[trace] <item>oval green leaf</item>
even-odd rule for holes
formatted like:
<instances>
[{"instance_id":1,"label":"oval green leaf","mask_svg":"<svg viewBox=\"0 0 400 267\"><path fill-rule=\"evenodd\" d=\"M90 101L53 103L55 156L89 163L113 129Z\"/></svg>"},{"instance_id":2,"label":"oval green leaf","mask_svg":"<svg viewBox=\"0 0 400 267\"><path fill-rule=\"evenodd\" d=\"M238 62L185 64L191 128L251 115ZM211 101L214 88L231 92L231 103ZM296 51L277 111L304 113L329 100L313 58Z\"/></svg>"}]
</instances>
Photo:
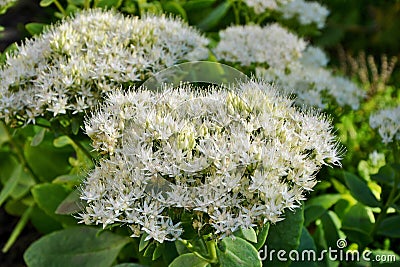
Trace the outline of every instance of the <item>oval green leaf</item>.
<instances>
[{"instance_id":1,"label":"oval green leaf","mask_svg":"<svg viewBox=\"0 0 400 267\"><path fill-rule=\"evenodd\" d=\"M400 238L400 215L395 215L397 216L392 216L384 219L379 226L378 234L394 238Z\"/></svg>"},{"instance_id":2,"label":"oval green leaf","mask_svg":"<svg viewBox=\"0 0 400 267\"><path fill-rule=\"evenodd\" d=\"M188 253L179 256L173 260L169 266L170 267L181 267L185 266L198 267L209 267L210 265L208 262L196 256L196 255L192 253Z\"/></svg>"},{"instance_id":3,"label":"oval green leaf","mask_svg":"<svg viewBox=\"0 0 400 267\"><path fill-rule=\"evenodd\" d=\"M217 254L221 267L261 267L262 265L258 252L252 244L243 239L239 237L233 239L230 237L225 237L218 246L217 250Z\"/></svg>"},{"instance_id":4,"label":"oval green leaf","mask_svg":"<svg viewBox=\"0 0 400 267\"><path fill-rule=\"evenodd\" d=\"M380 207L380 203L379 202L374 195L368 185L355 175L349 172L345 172L344 175L345 180L346 184L349 189L352 196L357 200L367 206L374 207Z\"/></svg>"},{"instance_id":5,"label":"oval green leaf","mask_svg":"<svg viewBox=\"0 0 400 267\"><path fill-rule=\"evenodd\" d=\"M302 231L304 219L304 205L292 212L287 210L285 214L285 219L282 221L270 226L269 231L265 245L268 247L268 250L274 249L275 251L282 250L288 252L285 254L287 257L289 250L296 250L300 243L300 239ZM266 259L266 261L262 261L268 266L289 266L290 261L280 261L275 257L272 259Z\"/></svg>"},{"instance_id":6,"label":"oval green leaf","mask_svg":"<svg viewBox=\"0 0 400 267\"><path fill-rule=\"evenodd\" d=\"M42 7L46 7L50 5L55 1L53 0L41 0L40 3L41 8Z\"/></svg>"},{"instance_id":7,"label":"oval green leaf","mask_svg":"<svg viewBox=\"0 0 400 267\"><path fill-rule=\"evenodd\" d=\"M75 227L66 229L52 233L41 238L35 242L28 248L24 254L24 260L29 267L39 267L48 266L69 267L73 266L86 267L110 267L115 260L121 249L129 242L129 238L123 237L104 230L99 236L96 228L81 226L83 227Z\"/></svg>"}]
</instances>

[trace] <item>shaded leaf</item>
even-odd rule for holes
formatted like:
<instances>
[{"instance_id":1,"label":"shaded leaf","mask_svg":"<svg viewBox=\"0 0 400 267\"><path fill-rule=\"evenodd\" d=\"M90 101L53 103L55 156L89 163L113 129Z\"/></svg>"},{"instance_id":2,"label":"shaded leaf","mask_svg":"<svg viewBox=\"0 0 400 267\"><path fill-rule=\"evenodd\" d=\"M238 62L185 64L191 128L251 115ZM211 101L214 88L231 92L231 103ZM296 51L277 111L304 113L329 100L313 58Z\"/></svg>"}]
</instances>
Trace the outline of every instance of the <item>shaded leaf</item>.
<instances>
[{"instance_id":1,"label":"shaded leaf","mask_svg":"<svg viewBox=\"0 0 400 267\"><path fill-rule=\"evenodd\" d=\"M257 243L253 245L258 250L264 245L268 235L270 225L271 224L267 223L266 224L262 226L259 230L257 234Z\"/></svg>"},{"instance_id":2,"label":"shaded leaf","mask_svg":"<svg viewBox=\"0 0 400 267\"><path fill-rule=\"evenodd\" d=\"M41 23L37 23L33 22L34 23L29 23L25 25L26 30L32 35L37 35L41 33L46 25L46 24ZM43 130L45 130L44 127ZM44 137L44 134L43 135Z\"/></svg>"},{"instance_id":3,"label":"shaded leaf","mask_svg":"<svg viewBox=\"0 0 400 267\"><path fill-rule=\"evenodd\" d=\"M17 185L20 178L21 178L22 174L22 166L20 165L18 165L13 171L11 175L5 184L0 193L0 207L6 199L12 194L12 192Z\"/></svg>"},{"instance_id":4,"label":"shaded leaf","mask_svg":"<svg viewBox=\"0 0 400 267\"><path fill-rule=\"evenodd\" d=\"M34 199L38 206L49 215L49 216L63 224L74 225L76 224L76 220L72 216L66 215L59 215L55 213L58 207L61 203L70 193L68 189L61 185L57 184L52 184L46 183L44 184L40 184L33 187L31 191Z\"/></svg>"},{"instance_id":5,"label":"shaded leaf","mask_svg":"<svg viewBox=\"0 0 400 267\"><path fill-rule=\"evenodd\" d=\"M359 178L355 175L351 173L347 172L345 172L344 176L346 184L348 187L352 196L357 200L362 203L368 206L373 207L379 207L380 205L379 201L378 201L373 193L366 183L365 183Z\"/></svg>"},{"instance_id":6,"label":"shaded leaf","mask_svg":"<svg viewBox=\"0 0 400 267\"><path fill-rule=\"evenodd\" d=\"M378 234L394 238L400 238L400 215L395 215L397 216L391 216L384 219L379 226Z\"/></svg>"},{"instance_id":7,"label":"shaded leaf","mask_svg":"<svg viewBox=\"0 0 400 267\"><path fill-rule=\"evenodd\" d=\"M269 250L273 249L277 251L279 250L283 250L287 252L286 255L291 250L296 250L300 243L300 239L302 231L304 219L304 204L293 212L288 210L285 214L285 219L282 221L270 226L269 233L267 237L266 244ZM264 263L273 266L289 266L290 261L281 261L276 258L271 259L267 259Z\"/></svg>"},{"instance_id":8,"label":"shaded leaf","mask_svg":"<svg viewBox=\"0 0 400 267\"><path fill-rule=\"evenodd\" d=\"M231 6L231 2L229 1L225 1L219 5L209 14L197 25L201 30L206 31L216 26L225 16L229 10Z\"/></svg>"},{"instance_id":9,"label":"shaded leaf","mask_svg":"<svg viewBox=\"0 0 400 267\"><path fill-rule=\"evenodd\" d=\"M76 189L73 191L60 203L55 211L56 214L65 215L69 215L80 211L85 208L86 203L80 200L80 190Z\"/></svg>"},{"instance_id":10,"label":"shaded leaf","mask_svg":"<svg viewBox=\"0 0 400 267\"><path fill-rule=\"evenodd\" d=\"M310 267L308 266L314 267L312 266L318 267L316 260L318 258L317 253L317 249L313 239L306 228L304 227L303 227L301 236L300 240L300 244L297 250L299 256L298 260L297 260L290 265L292 267Z\"/></svg>"}]
</instances>

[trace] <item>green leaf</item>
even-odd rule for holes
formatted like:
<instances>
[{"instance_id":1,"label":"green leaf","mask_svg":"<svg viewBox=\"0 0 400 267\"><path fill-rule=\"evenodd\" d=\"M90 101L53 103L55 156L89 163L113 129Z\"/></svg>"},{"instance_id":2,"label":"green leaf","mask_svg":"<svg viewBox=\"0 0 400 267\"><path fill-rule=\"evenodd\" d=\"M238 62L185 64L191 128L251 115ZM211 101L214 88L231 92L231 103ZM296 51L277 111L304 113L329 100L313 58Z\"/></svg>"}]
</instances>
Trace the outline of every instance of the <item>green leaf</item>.
<instances>
[{"instance_id":1,"label":"green leaf","mask_svg":"<svg viewBox=\"0 0 400 267\"><path fill-rule=\"evenodd\" d=\"M122 2L122 0L99 0L97 3L96 7L105 8L110 8L114 7L115 8L119 8L121 6Z\"/></svg>"},{"instance_id":2,"label":"green leaf","mask_svg":"<svg viewBox=\"0 0 400 267\"><path fill-rule=\"evenodd\" d=\"M371 178L372 179L380 183L385 184L392 185L394 181L395 177L395 170L391 167L388 165L386 165L380 168L378 173L370 176Z\"/></svg>"},{"instance_id":3,"label":"green leaf","mask_svg":"<svg viewBox=\"0 0 400 267\"><path fill-rule=\"evenodd\" d=\"M318 267L316 260L318 258L317 253L317 249L313 239L306 228L304 227L303 227L300 240L300 244L297 250L299 253L298 252L299 257L297 261L293 262L290 266L291 267L315 267L313 266Z\"/></svg>"},{"instance_id":4,"label":"green leaf","mask_svg":"<svg viewBox=\"0 0 400 267\"><path fill-rule=\"evenodd\" d=\"M6 243L2 249L3 254L4 253L8 252L8 251L15 242L25 227L28 221L33 208L33 206L31 206L27 209L26 209L22 216L13 230L9 238Z\"/></svg>"},{"instance_id":5,"label":"green leaf","mask_svg":"<svg viewBox=\"0 0 400 267\"><path fill-rule=\"evenodd\" d=\"M394 238L400 238L400 215L398 215L394 216L388 217L383 220L379 226L378 234Z\"/></svg>"},{"instance_id":6,"label":"green leaf","mask_svg":"<svg viewBox=\"0 0 400 267\"><path fill-rule=\"evenodd\" d=\"M76 220L72 216L66 215L60 215L55 213L58 207L62 202L71 192L63 186L58 184L52 184L46 183L44 184L40 184L33 187L31 191L34 199L38 206L49 215L49 216L63 224L70 225L76 225Z\"/></svg>"},{"instance_id":7,"label":"green leaf","mask_svg":"<svg viewBox=\"0 0 400 267\"><path fill-rule=\"evenodd\" d=\"M257 236L255 230L252 228L244 229L240 228L239 230L234 233L234 235L241 238L254 243L257 243Z\"/></svg>"},{"instance_id":8,"label":"green leaf","mask_svg":"<svg viewBox=\"0 0 400 267\"><path fill-rule=\"evenodd\" d=\"M356 242L359 244L367 245L373 240L369 234L373 227L374 223L374 216L370 208L369 208L359 203L350 208L343 218L342 225L342 229L347 236L349 240Z\"/></svg>"},{"instance_id":9,"label":"green leaf","mask_svg":"<svg viewBox=\"0 0 400 267\"><path fill-rule=\"evenodd\" d=\"M232 239L232 237L226 237L218 244L217 253L218 259L221 267L236 267L234 266L243 267L247 266L252 267L262 266L261 260L260 260L258 252L252 244L239 237Z\"/></svg>"},{"instance_id":10,"label":"green leaf","mask_svg":"<svg viewBox=\"0 0 400 267\"><path fill-rule=\"evenodd\" d=\"M225 16L229 10L231 6L231 1L225 1L219 5L207 16L197 25L201 30L206 31L216 26Z\"/></svg>"},{"instance_id":11,"label":"green leaf","mask_svg":"<svg viewBox=\"0 0 400 267\"><path fill-rule=\"evenodd\" d=\"M109 267L115 260L120 250L129 242L129 238L123 237L104 230L100 235L96 228L82 226L69 228L46 235L35 242L28 248L24 254L24 260L29 267L57 266L64 267L76 266L83 267Z\"/></svg>"},{"instance_id":12,"label":"green leaf","mask_svg":"<svg viewBox=\"0 0 400 267\"><path fill-rule=\"evenodd\" d=\"M337 242L341 237L339 230L341 225L340 226L340 221L337 216L333 211L328 211L323 215L321 216L321 220L324 232L324 236L328 247L332 247L332 248L336 247L337 243Z\"/></svg>"},{"instance_id":13,"label":"green leaf","mask_svg":"<svg viewBox=\"0 0 400 267\"><path fill-rule=\"evenodd\" d=\"M291 250L297 249L300 243L300 239L302 231L304 219L304 205L302 205L301 208L296 209L294 213L288 210L285 213L285 219L282 221L270 226L269 233L267 237L266 244L269 250L273 249L277 251L279 250L283 250L287 252L286 255ZM290 261L280 261L276 258L272 259L268 259L263 263L273 266L289 266Z\"/></svg>"},{"instance_id":14,"label":"green leaf","mask_svg":"<svg viewBox=\"0 0 400 267\"><path fill-rule=\"evenodd\" d=\"M153 242L148 246L147 246L143 254L146 257L152 257L156 248L156 244Z\"/></svg>"},{"instance_id":15,"label":"green leaf","mask_svg":"<svg viewBox=\"0 0 400 267\"><path fill-rule=\"evenodd\" d=\"M165 243L160 243L162 244L157 243L157 245L153 253L152 258L153 261L157 259L162 256L162 255L164 252Z\"/></svg>"},{"instance_id":16,"label":"green leaf","mask_svg":"<svg viewBox=\"0 0 400 267\"><path fill-rule=\"evenodd\" d=\"M4 143L9 141L9 138L7 133L7 129L4 127L6 127L2 121L0 121L0 146Z\"/></svg>"},{"instance_id":17,"label":"green leaf","mask_svg":"<svg viewBox=\"0 0 400 267\"><path fill-rule=\"evenodd\" d=\"M41 0L40 2L40 6L42 7L46 7L52 4L55 0Z\"/></svg>"},{"instance_id":18,"label":"green leaf","mask_svg":"<svg viewBox=\"0 0 400 267\"><path fill-rule=\"evenodd\" d=\"M167 2L162 3L162 6L165 12L173 14L178 15L184 19L185 20L189 19L187 17L186 11L184 9L178 2L169 1Z\"/></svg>"},{"instance_id":19,"label":"green leaf","mask_svg":"<svg viewBox=\"0 0 400 267\"><path fill-rule=\"evenodd\" d=\"M215 2L216 4L217 0L191 0L186 2L185 2L183 7L187 10L192 10L197 11L201 10L205 8L212 7Z\"/></svg>"},{"instance_id":20,"label":"green leaf","mask_svg":"<svg viewBox=\"0 0 400 267\"><path fill-rule=\"evenodd\" d=\"M9 197L16 186L17 186L18 182L22 175L22 167L23 166L19 165L13 170L12 174L7 181L4 186L0 193L0 206L2 205L5 200Z\"/></svg>"},{"instance_id":21,"label":"green leaf","mask_svg":"<svg viewBox=\"0 0 400 267\"><path fill-rule=\"evenodd\" d=\"M45 128L41 128L35 135L32 139L31 144L31 146L37 146L43 141L46 131L46 129Z\"/></svg>"},{"instance_id":22,"label":"green leaf","mask_svg":"<svg viewBox=\"0 0 400 267\"><path fill-rule=\"evenodd\" d=\"M344 176L346 184L349 189L351 194L355 199L364 204L367 206L374 207L380 207L380 203L379 202L366 183L365 183L359 178L355 175L351 173L345 171Z\"/></svg>"},{"instance_id":23,"label":"green leaf","mask_svg":"<svg viewBox=\"0 0 400 267\"><path fill-rule=\"evenodd\" d=\"M139 246L139 251L140 251L144 250L147 246L149 244L150 240L146 240L146 239L148 236L148 234L147 233L143 233L141 236Z\"/></svg>"},{"instance_id":24,"label":"green leaf","mask_svg":"<svg viewBox=\"0 0 400 267\"><path fill-rule=\"evenodd\" d=\"M192 253L188 253L179 256L173 260L169 266L170 267L181 267L185 266L198 267L210 267L211 265L206 261L196 256L196 255Z\"/></svg>"},{"instance_id":25,"label":"green leaf","mask_svg":"<svg viewBox=\"0 0 400 267\"><path fill-rule=\"evenodd\" d=\"M305 206L306 208L310 206L318 206L322 207L326 210L328 209L341 199L343 197L339 194L325 194L323 195L311 198L305 202Z\"/></svg>"},{"instance_id":26,"label":"green leaf","mask_svg":"<svg viewBox=\"0 0 400 267\"><path fill-rule=\"evenodd\" d=\"M52 181L52 183L66 184L69 185L79 185L82 181L84 178L84 176L83 175L75 174L65 174L67 175L63 175L59 176Z\"/></svg>"},{"instance_id":27,"label":"green leaf","mask_svg":"<svg viewBox=\"0 0 400 267\"><path fill-rule=\"evenodd\" d=\"M258 229L257 238L257 243L253 245L258 250L265 244L268 234L270 225L271 224L267 223L260 228L262 229Z\"/></svg>"},{"instance_id":28,"label":"green leaf","mask_svg":"<svg viewBox=\"0 0 400 267\"><path fill-rule=\"evenodd\" d=\"M182 242L181 240L177 240L173 243L175 243L175 246L178 253L180 255L186 254L191 252Z\"/></svg>"},{"instance_id":29,"label":"green leaf","mask_svg":"<svg viewBox=\"0 0 400 267\"><path fill-rule=\"evenodd\" d=\"M82 210L85 207L86 203L80 200L80 190L76 189L73 191L60 203L55 211L55 214L65 215L69 215L77 212Z\"/></svg>"},{"instance_id":30,"label":"green leaf","mask_svg":"<svg viewBox=\"0 0 400 267\"><path fill-rule=\"evenodd\" d=\"M123 263L119 264L112 267L147 267L147 266L135 263Z\"/></svg>"},{"instance_id":31,"label":"green leaf","mask_svg":"<svg viewBox=\"0 0 400 267\"><path fill-rule=\"evenodd\" d=\"M304 216L305 220L304 221L304 225L307 226L312 222L313 222L322 216L326 211L326 209L322 206L313 205L311 206L306 206L304 212Z\"/></svg>"},{"instance_id":32,"label":"green leaf","mask_svg":"<svg viewBox=\"0 0 400 267\"><path fill-rule=\"evenodd\" d=\"M25 158L35 174L43 181L52 181L56 177L68 173L71 168L67 160L74 151L71 147L57 148L53 146L52 141L50 134L48 134L38 146L32 147L29 142L26 142L24 149Z\"/></svg>"},{"instance_id":33,"label":"green leaf","mask_svg":"<svg viewBox=\"0 0 400 267\"><path fill-rule=\"evenodd\" d=\"M59 230L63 229L62 225L57 221L45 213L41 208L37 207L35 204L32 212L30 216L30 220L36 229L41 233L46 234Z\"/></svg>"},{"instance_id":34,"label":"green leaf","mask_svg":"<svg viewBox=\"0 0 400 267\"><path fill-rule=\"evenodd\" d=\"M374 216L370 208L369 208L359 203L350 208L348 212L345 215L342 222L342 229L359 229L366 233L367 234L372 230L374 223Z\"/></svg>"},{"instance_id":35,"label":"green leaf","mask_svg":"<svg viewBox=\"0 0 400 267\"><path fill-rule=\"evenodd\" d=\"M29 23L25 25L26 30L33 36L33 35L37 35L43 32L43 30L46 25L47 24L40 23L36 23L32 22L34 23ZM44 137L44 134L43 135Z\"/></svg>"}]
</instances>

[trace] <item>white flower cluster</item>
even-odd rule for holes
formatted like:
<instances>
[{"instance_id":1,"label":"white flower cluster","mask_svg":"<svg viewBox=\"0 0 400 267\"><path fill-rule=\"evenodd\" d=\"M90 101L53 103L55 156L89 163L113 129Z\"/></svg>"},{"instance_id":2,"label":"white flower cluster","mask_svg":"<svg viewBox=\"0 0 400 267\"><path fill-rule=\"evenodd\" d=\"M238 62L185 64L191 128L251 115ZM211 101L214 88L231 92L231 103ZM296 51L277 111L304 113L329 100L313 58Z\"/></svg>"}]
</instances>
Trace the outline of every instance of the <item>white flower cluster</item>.
<instances>
[{"instance_id":1,"label":"white flower cluster","mask_svg":"<svg viewBox=\"0 0 400 267\"><path fill-rule=\"evenodd\" d=\"M365 92L348 79L340 76L333 75L330 71L325 68L310 64L309 61L304 64L300 62L293 62L284 70L271 68L267 69L262 67L256 69L257 76L269 81L274 81L289 94L295 94L297 104L317 107L324 110L333 98L340 107L349 106L354 110L357 110L360 105L360 99L365 98Z\"/></svg>"},{"instance_id":2,"label":"white flower cluster","mask_svg":"<svg viewBox=\"0 0 400 267\"><path fill-rule=\"evenodd\" d=\"M89 107L94 106L105 93L111 90L111 85L116 84L128 86L145 79L152 74L180 62L204 59L208 57L208 40L193 29L180 20L162 16L148 16L141 19L134 17L126 17L113 11L103 11L95 9L81 12L71 18L67 18L57 25L49 27L43 34L38 37L28 40L15 51L12 55L8 55L6 64L0 71L0 117L9 120L18 119L29 122L35 122L35 118L39 116L82 112Z\"/></svg>"},{"instance_id":3,"label":"white flower cluster","mask_svg":"<svg viewBox=\"0 0 400 267\"><path fill-rule=\"evenodd\" d=\"M159 242L177 239L185 229L180 223L180 213L192 214L192 227L199 231L210 225L215 238L223 238L241 227L245 228L281 220L285 210L298 207L306 192L312 189L317 182L315 177L322 165L340 165L340 150L333 134L330 122L323 116L314 111L301 112L292 106L292 101L278 94L271 85L253 80L239 85L231 91L217 88L201 89L188 85L182 85L177 88L166 88L161 93L142 90L111 93L96 113L86 120L85 127L87 133L93 141L95 149L107 155L87 177L82 188L81 198L89 203L85 210L79 215L83 223L107 225L118 223L130 225L134 237L144 233Z\"/></svg>"},{"instance_id":4,"label":"white flower cluster","mask_svg":"<svg viewBox=\"0 0 400 267\"><path fill-rule=\"evenodd\" d=\"M227 28L219 33L221 39L214 51L218 60L222 60L226 62L237 62L244 66L248 66L254 63L260 63L267 64L271 67L279 69L284 69L288 63L298 59L301 55L306 46L306 42L279 25L275 23L262 27L257 25L233 26Z\"/></svg>"},{"instance_id":5,"label":"white flower cluster","mask_svg":"<svg viewBox=\"0 0 400 267\"><path fill-rule=\"evenodd\" d=\"M248 6L254 9L254 12L257 14L261 14L268 10L274 10L278 8L278 6L283 5L284 5L294 0L244 0L244 3Z\"/></svg>"},{"instance_id":6,"label":"white flower cluster","mask_svg":"<svg viewBox=\"0 0 400 267\"><path fill-rule=\"evenodd\" d=\"M369 121L370 126L374 129L378 129L378 131L382 139L382 142L386 144L394 141L395 140L400 140L400 105L394 108L386 109L381 110L370 116Z\"/></svg>"},{"instance_id":7,"label":"white flower cluster","mask_svg":"<svg viewBox=\"0 0 400 267\"><path fill-rule=\"evenodd\" d=\"M317 2L311 1L297 0L293 0L286 4L287 5L282 5L277 8L278 11L281 12L283 17L287 19L293 18L297 18L300 24L305 25L316 24L319 29L323 28L325 24L327 16L329 15L329 10Z\"/></svg>"},{"instance_id":8,"label":"white flower cluster","mask_svg":"<svg viewBox=\"0 0 400 267\"><path fill-rule=\"evenodd\" d=\"M304 65L308 66L321 67L326 67L329 61L328 57L322 49L318 47L310 45L309 44L303 53L302 52L302 57L300 58L300 62Z\"/></svg>"}]
</instances>

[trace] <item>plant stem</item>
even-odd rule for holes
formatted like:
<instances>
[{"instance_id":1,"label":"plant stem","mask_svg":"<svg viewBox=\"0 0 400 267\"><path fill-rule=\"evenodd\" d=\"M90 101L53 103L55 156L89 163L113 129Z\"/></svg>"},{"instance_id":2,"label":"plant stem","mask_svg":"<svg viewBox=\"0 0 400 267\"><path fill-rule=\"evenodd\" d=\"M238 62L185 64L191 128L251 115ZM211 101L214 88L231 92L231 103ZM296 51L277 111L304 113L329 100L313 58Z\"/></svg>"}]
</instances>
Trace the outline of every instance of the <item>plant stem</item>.
<instances>
[{"instance_id":1,"label":"plant stem","mask_svg":"<svg viewBox=\"0 0 400 267\"><path fill-rule=\"evenodd\" d=\"M193 254L202 259L208 262L212 263L216 263L218 262L216 254L215 245L215 241L210 241L208 242L206 243L208 251L210 252L211 257L206 257L195 250L195 248L189 241L185 240L180 240L180 242L186 246ZM209 245L210 242L212 242L214 243ZM213 248L210 247L214 246L213 247Z\"/></svg>"},{"instance_id":2,"label":"plant stem","mask_svg":"<svg viewBox=\"0 0 400 267\"><path fill-rule=\"evenodd\" d=\"M89 9L90 7L90 0L85 0L84 3L84 9Z\"/></svg>"},{"instance_id":3,"label":"plant stem","mask_svg":"<svg viewBox=\"0 0 400 267\"><path fill-rule=\"evenodd\" d=\"M67 15L66 11L65 10L62 6L58 0L54 0L54 3L62 14L65 16Z\"/></svg>"}]
</instances>

